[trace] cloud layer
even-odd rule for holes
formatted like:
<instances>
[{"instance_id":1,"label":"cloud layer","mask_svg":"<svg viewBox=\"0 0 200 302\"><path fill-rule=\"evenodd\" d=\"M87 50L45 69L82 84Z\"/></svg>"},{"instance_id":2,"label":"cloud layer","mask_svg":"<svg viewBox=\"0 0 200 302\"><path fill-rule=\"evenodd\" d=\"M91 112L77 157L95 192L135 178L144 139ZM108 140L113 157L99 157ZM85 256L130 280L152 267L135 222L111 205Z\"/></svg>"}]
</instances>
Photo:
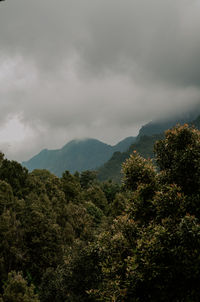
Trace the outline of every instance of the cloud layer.
<instances>
[{"instance_id":1,"label":"cloud layer","mask_svg":"<svg viewBox=\"0 0 200 302\"><path fill-rule=\"evenodd\" d=\"M190 107L200 103L200 72L199 65L200 43L200 3L196 0L131 0L56 0L31 1L23 0L11 0L3 2L0 7L0 130L10 121L17 119L22 128L13 127L13 137L24 131L24 135L19 136L19 143L2 142L1 147L9 156L18 160L25 160L44 147L51 148L60 147L69 140L75 137L95 137L112 144L126 136L136 134L140 126L150 120L185 111Z\"/></svg>"}]
</instances>

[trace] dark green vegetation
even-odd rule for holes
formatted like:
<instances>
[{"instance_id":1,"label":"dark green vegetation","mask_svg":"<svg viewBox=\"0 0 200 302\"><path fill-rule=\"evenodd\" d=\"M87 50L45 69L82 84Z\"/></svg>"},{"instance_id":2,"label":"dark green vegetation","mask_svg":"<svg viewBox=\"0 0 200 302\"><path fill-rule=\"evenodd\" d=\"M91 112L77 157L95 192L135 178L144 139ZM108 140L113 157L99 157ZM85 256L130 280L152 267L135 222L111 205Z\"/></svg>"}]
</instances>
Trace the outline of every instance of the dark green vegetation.
<instances>
[{"instance_id":1,"label":"dark green vegetation","mask_svg":"<svg viewBox=\"0 0 200 302\"><path fill-rule=\"evenodd\" d=\"M134 150L136 150L142 157L147 158L153 158L154 156L153 147L155 142L159 139L163 138L164 134L157 134L159 135L147 136L143 136L138 139L138 141L131 145L127 151L123 152L115 152L111 158L101 167L98 170L98 178L100 181L104 181L108 179L112 180L115 182L120 183L122 178L121 167L122 163L131 155Z\"/></svg>"},{"instance_id":2,"label":"dark green vegetation","mask_svg":"<svg viewBox=\"0 0 200 302\"><path fill-rule=\"evenodd\" d=\"M49 150L45 149L35 156L28 161L22 164L30 171L37 169L46 169L58 176L61 176L64 171L69 170L72 174L76 171L93 170L102 165L111 157L114 152L118 151L122 152L128 149L129 146L135 141L135 137L128 137L114 146L110 146L95 139L74 140L65 145L62 149L56 150Z\"/></svg>"},{"instance_id":3,"label":"dark green vegetation","mask_svg":"<svg viewBox=\"0 0 200 302\"><path fill-rule=\"evenodd\" d=\"M0 162L0 302L87 302L105 301L116 302L200 302L199 282L200 277L200 131L185 125L175 127L165 133L165 137L155 142L155 161L141 157L135 149L123 165L123 182L122 186L109 182L98 182L95 171L86 171L72 175L66 170L60 179L46 170L35 170L30 173L18 163L6 160L1 154Z\"/></svg>"},{"instance_id":4,"label":"dark green vegetation","mask_svg":"<svg viewBox=\"0 0 200 302\"><path fill-rule=\"evenodd\" d=\"M147 159L150 158L154 159L154 154L153 147L155 142L160 139L164 137L164 130L168 130L168 126L175 126L175 120L173 119L166 122L158 122L150 123L141 128L138 136L136 141L129 147L129 149L124 152L115 152L111 158L102 166L98 170L98 178L101 182L109 179L115 182L120 183L122 178L121 167L122 163L129 157L134 150L135 150L143 157ZM192 127L193 125L200 130L200 116L193 121L189 123ZM190 120L193 114L186 117L188 118L183 118L179 120L180 123L186 120Z\"/></svg>"}]
</instances>

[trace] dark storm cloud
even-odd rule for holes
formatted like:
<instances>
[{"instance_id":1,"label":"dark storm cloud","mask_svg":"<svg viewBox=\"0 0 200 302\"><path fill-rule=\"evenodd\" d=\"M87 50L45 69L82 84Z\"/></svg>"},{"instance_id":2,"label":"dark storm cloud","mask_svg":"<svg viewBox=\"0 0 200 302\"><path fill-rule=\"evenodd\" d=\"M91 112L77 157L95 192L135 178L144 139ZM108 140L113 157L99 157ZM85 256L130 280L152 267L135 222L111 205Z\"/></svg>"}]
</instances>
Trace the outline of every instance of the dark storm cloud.
<instances>
[{"instance_id":1,"label":"dark storm cloud","mask_svg":"<svg viewBox=\"0 0 200 302\"><path fill-rule=\"evenodd\" d=\"M178 0L170 1L158 0L108 0L77 0L45 0L41 1L9 0L0 11L0 18L1 50L14 54L26 55L37 62L40 66L52 67L59 66L67 59L75 54L79 55L80 61L87 71L98 73L109 70L116 72L126 72L145 77L150 75L154 78L172 82L196 85L200 80L199 68L200 38L199 32L200 24L199 12L200 6L199 1Z\"/></svg>"},{"instance_id":2,"label":"dark storm cloud","mask_svg":"<svg viewBox=\"0 0 200 302\"><path fill-rule=\"evenodd\" d=\"M151 120L184 111L190 106L199 104L200 94L200 70L199 66L200 42L200 3L196 0L97 0L37 0L33 1L23 0L9 0L1 4L0 9L0 127L13 116L17 116L24 125L30 129L30 137L23 142L23 148L30 148L18 157L24 159L25 154L31 154L43 147L56 147L75 137L92 136L105 140L112 143L128 135L135 135L141 125ZM20 153L20 144L15 149L16 153Z\"/></svg>"}]
</instances>

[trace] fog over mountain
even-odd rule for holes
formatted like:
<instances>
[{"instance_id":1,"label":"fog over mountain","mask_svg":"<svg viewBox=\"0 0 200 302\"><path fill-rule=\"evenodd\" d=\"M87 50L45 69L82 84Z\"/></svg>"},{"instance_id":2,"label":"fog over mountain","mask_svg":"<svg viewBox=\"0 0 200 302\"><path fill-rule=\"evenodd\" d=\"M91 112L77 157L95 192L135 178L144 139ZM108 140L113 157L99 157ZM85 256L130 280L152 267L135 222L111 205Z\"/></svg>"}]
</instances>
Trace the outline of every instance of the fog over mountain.
<instances>
[{"instance_id":1,"label":"fog over mountain","mask_svg":"<svg viewBox=\"0 0 200 302\"><path fill-rule=\"evenodd\" d=\"M86 170L94 170L101 166L110 159L114 152L123 152L127 150L130 146L137 138L132 137L128 137L114 146L111 146L95 139L73 140L68 143L60 149L56 150L49 150L45 149L43 150L28 161L21 163L31 171L35 169L46 169L58 176L62 176L63 172L67 170L73 173L77 171L80 172Z\"/></svg>"},{"instance_id":2,"label":"fog over mountain","mask_svg":"<svg viewBox=\"0 0 200 302\"><path fill-rule=\"evenodd\" d=\"M56 149L75 138L93 137L113 145L125 137L137 135L141 126L153 120L184 114L193 107L199 108L200 102L200 72L199 65L200 43L200 2L196 0L131 0L56 0L29 1L25 0L1 1L0 8L0 148L11 159L26 160L44 148Z\"/></svg>"}]
</instances>

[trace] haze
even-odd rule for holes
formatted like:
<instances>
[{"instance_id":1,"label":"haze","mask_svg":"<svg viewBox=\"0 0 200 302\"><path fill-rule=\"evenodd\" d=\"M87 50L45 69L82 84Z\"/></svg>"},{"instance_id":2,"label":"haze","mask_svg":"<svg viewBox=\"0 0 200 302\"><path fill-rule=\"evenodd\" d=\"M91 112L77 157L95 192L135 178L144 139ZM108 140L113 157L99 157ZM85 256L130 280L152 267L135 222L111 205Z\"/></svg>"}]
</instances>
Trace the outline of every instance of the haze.
<instances>
[{"instance_id":1,"label":"haze","mask_svg":"<svg viewBox=\"0 0 200 302\"><path fill-rule=\"evenodd\" d=\"M73 138L93 137L108 143L113 144L128 136L135 136L142 125L150 121L186 111L200 103L200 70L199 66L200 46L200 1L189 0L50 0L7 0L0 3L0 148L9 159L26 160L44 148L59 148Z\"/></svg>"}]
</instances>

